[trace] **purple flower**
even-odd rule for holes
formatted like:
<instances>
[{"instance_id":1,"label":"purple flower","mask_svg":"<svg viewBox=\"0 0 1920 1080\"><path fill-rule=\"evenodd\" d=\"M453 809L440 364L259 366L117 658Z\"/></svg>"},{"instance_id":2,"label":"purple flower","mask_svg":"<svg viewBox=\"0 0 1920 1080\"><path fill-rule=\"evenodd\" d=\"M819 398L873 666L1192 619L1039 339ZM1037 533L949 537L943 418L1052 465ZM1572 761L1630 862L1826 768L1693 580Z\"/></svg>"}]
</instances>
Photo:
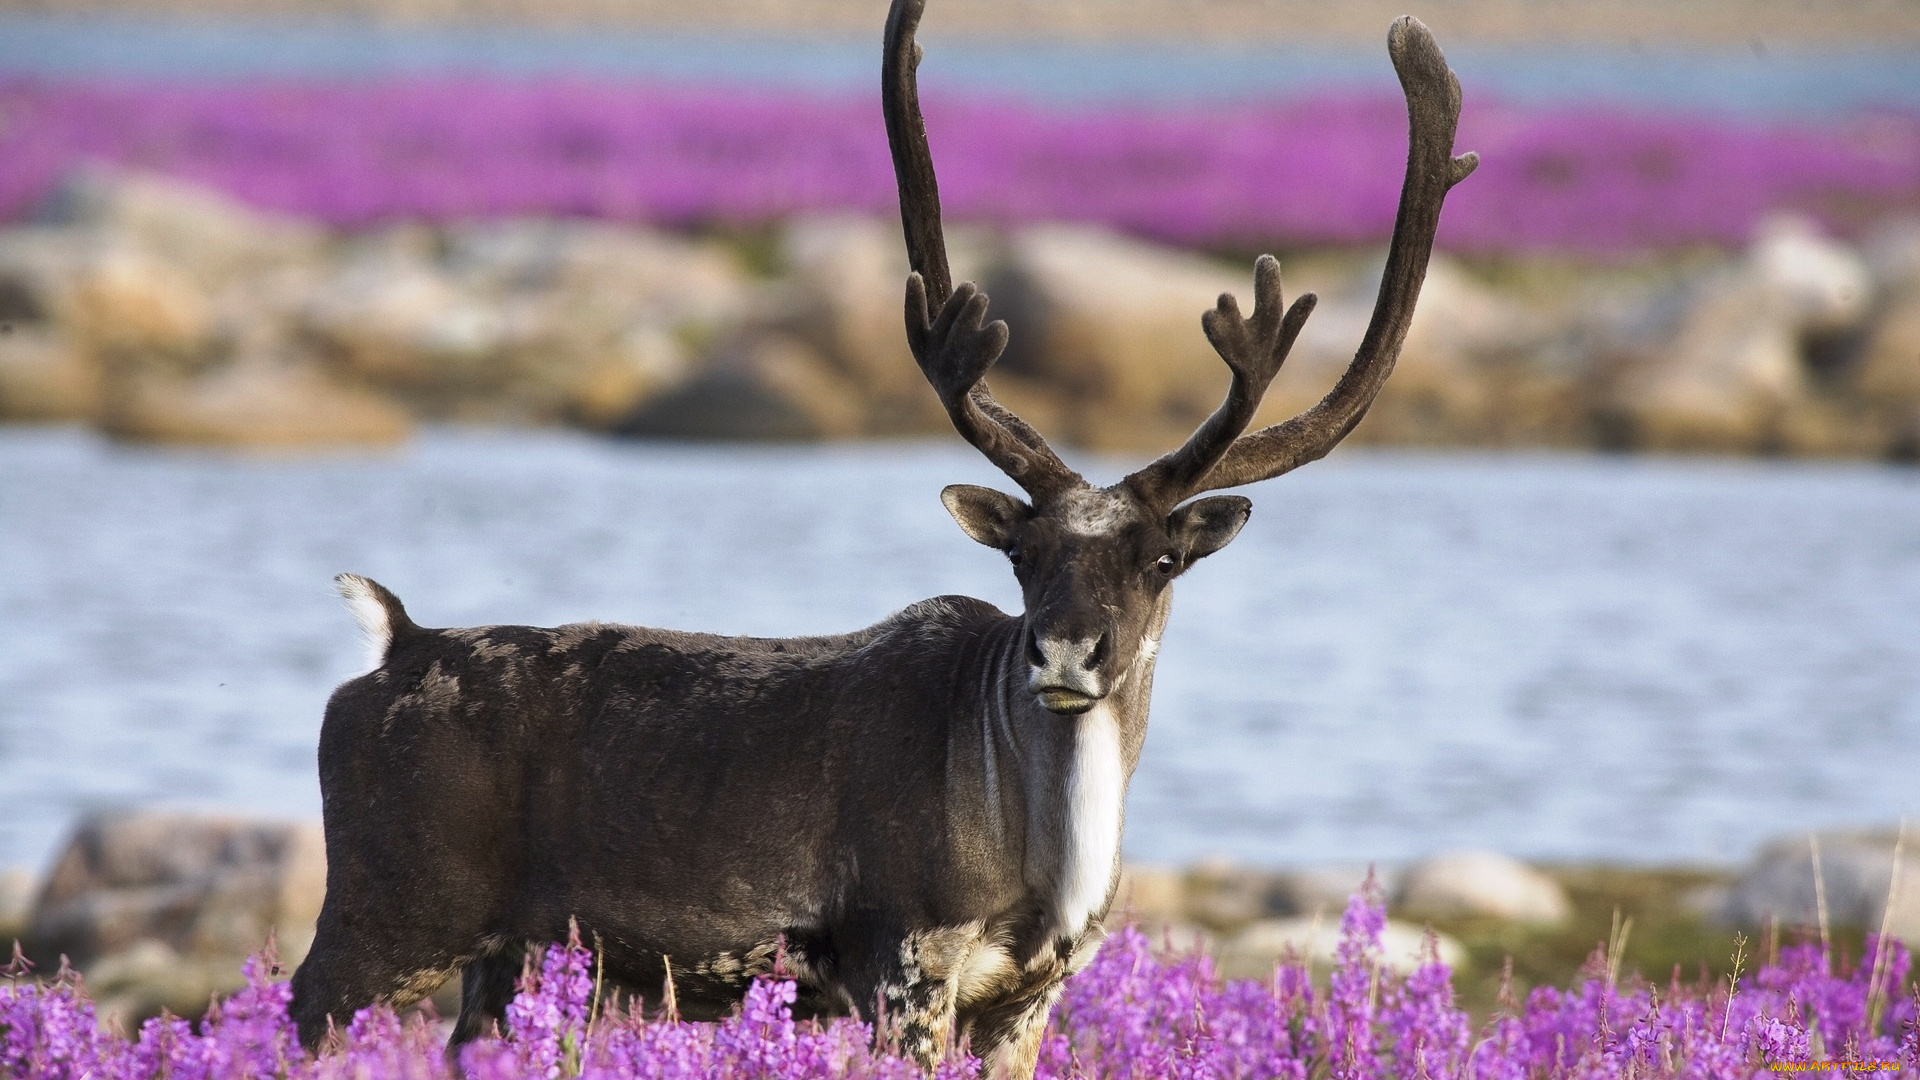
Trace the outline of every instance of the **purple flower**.
<instances>
[{"instance_id":1,"label":"purple flower","mask_svg":"<svg viewBox=\"0 0 1920 1080\"><path fill-rule=\"evenodd\" d=\"M1378 964L1384 912L1375 889L1348 905L1335 969L1323 994L1303 966L1289 962L1264 981L1220 982L1205 956L1159 956L1135 929L1117 932L1088 968L1066 984L1040 1048L1039 1075L1050 1080L1301 1080L1335 1076L1378 1080L1737 1080L1767 1075L1773 1063L1842 1059L1899 1063L1903 1080L1920 1080L1920 1037L1914 1029L1918 993L1904 947L1887 942L1885 1012L1878 1027L1867 1027L1875 942L1860 965L1834 968L1817 948L1790 948L1736 987L1616 985L1598 968L1567 989L1540 987L1522 1005L1508 999L1476 1040L1452 997L1451 975L1430 943L1425 962L1403 978ZM595 1016L590 954L575 941L548 949L510 1007L511 1032L468 1045L455 1072L441 1048L442 1032L426 1018L377 1006L361 1011L317 1061L300 1052L288 1011L288 987L270 980L271 956L250 962L247 985L195 1026L167 1016L148 1022L134 1040L101 1029L81 981L69 971L46 981L0 980L0 1077L14 1080L528 1080L923 1080L917 1064L871 1046L872 1028L848 1019L824 1025L792 1017L798 989L787 980L758 979L733 1017L712 1025L611 1010ZM937 1064L933 1080L971 1080L980 1063L960 1055Z\"/></svg>"},{"instance_id":2,"label":"purple flower","mask_svg":"<svg viewBox=\"0 0 1920 1080\"><path fill-rule=\"evenodd\" d=\"M352 84L258 82L220 85L44 82L17 78L0 83L0 218L25 215L80 164L106 163L204 183L255 205L352 227L402 218L450 221L511 215L582 216L657 223L762 222L807 210L890 212L895 199L888 148L867 98L571 80L405 79ZM1391 229L1405 157L1405 106L1393 97L1365 95L1189 108L1114 106L1053 109L984 100L929 100L947 213L954 218L1003 225L1056 220L1085 221L1175 243L1353 244L1382 242ZM1842 234L1920 205L1920 115L1876 112L1818 126L1743 122L1596 108L1519 109L1471 96L1457 143L1482 155L1483 167L1450 197L1439 242L1460 250L1571 248L1604 253L1708 243L1742 245L1765 215L1786 209L1811 214Z\"/></svg>"}]
</instances>

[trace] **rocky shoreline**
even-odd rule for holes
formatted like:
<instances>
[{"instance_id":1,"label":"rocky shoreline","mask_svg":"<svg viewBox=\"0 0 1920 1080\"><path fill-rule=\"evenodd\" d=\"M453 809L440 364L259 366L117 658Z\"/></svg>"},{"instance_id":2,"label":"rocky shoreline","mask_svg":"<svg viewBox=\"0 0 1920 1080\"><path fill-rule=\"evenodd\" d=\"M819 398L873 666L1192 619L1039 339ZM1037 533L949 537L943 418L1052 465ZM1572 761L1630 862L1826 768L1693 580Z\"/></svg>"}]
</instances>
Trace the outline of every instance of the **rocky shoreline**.
<instances>
[{"instance_id":1,"label":"rocky shoreline","mask_svg":"<svg viewBox=\"0 0 1920 1080\"><path fill-rule=\"evenodd\" d=\"M1817 904L1824 898L1827 934L1857 956L1863 933L1881 928L1920 947L1920 868L1896 855L1893 831L1855 831L1786 838L1764 847L1748 865L1732 870L1527 864L1487 850L1444 853L1401 867L1328 866L1272 871L1213 860L1182 869L1126 866L1110 924L1136 923L1172 950L1205 949L1226 978L1263 978L1286 955L1330 967L1343 908L1371 875L1390 907L1383 960L1408 969L1431 947L1452 967L1464 1002L1489 1008L1509 973L1519 987L1564 982L1599 946L1613 946L1624 969L1663 979L1670 968L1723 974L1739 933L1760 947L1822 932ZM99 814L82 821L43 879L24 869L0 871L0 940L16 937L45 972L67 957L82 972L104 1015L129 1024L164 1009L189 1017L203 1011L210 997L239 987L241 961L273 935L289 970L307 951L324 891L325 859L320 824L148 810ZM458 1001L456 984L435 995L436 1007L449 1016ZM1896 867L1900 875L1891 914L1886 904ZM1823 897L1816 894L1813 855L1817 847Z\"/></svg>"},{"instance_id":2,"label":"rocky shoreline","mask_svg":"<svg viewBox=\"0 0 1920 1080\"><path fill-rule=\"evenodd\" d=\"M944 436L947 424L907 357L897 307L906 260L893 222L861 217L802 217L759 231L693 235L581 220L504 220L438 227L403 225L346 234L252 210L215 193L148 176L95 172L75 176L36 220L0 232L0 421L83 421L121 440L278 450L394 444L419 422L570 425L642 438L801 440ZM1910 460L1920 453L1920 222L1890 222L1855 246L1828 237L1801 219L1775 218L1743 253L1699 251L1630 263L1435 259L1400 367L1353 441L1380 445L1573 448ZM979 279L1018 330L993 379L997 396L1064 443L1134 453L1174 444L1214 407L1225 373L1196 327L1219 291L1248 291L1241 264L1074 225L1004 231L954 230L955 275ZM1304 409L1336 379L1368 319L1380 253L1331 249L1287 257L1289 286L1318 290L1322 301L1267 403L1263 423Z\"/></svg>"}]
</instances>

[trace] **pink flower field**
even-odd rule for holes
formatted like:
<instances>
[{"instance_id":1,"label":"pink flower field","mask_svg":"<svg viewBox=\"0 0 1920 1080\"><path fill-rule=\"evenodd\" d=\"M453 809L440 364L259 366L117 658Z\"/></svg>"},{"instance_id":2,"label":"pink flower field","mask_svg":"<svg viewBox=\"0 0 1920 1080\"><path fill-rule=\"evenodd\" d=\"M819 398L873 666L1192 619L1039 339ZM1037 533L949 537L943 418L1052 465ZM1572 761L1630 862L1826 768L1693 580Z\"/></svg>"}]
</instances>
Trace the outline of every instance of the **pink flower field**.
<instances>
[{"instance_id":1,"label":"pink flower field","mask_svg":"<svg viewBox=\"0 0 1920 1080\"><path fill-rule=\"evenodd\" d=\"M758 224L800 211L894 212L893 183L876 100L597 82L401 79L362 85L256 82L210 85L35 82L0 82L0 216L26 217L72 169L91 162L151 170L204 183L255 204L351 228L399 218L435 221L506 215L576 215L667 224ZM1052 109L973 100L929 101L927 112L949 216L980 223L1084 220L1171 242L1236 247L1372 243L1389 232L1405 153L1405 109L1397 99L1361 96L1225 107ZM1920 212L1920 114L1867 114L1827 126L1764 124L1597 109L1524 110L1468 99L1457 146L1481 152L1483 168L1450 199L1440 241L1454 250L1517 251L1563 248L1604 253L1688 245L1744 243L1759 217L1781 208L1809 212L1844 234L1890 214Z\"/></svg>"},{"instance_id":2,"label":"pink flower field","mask_svg":"<svg viewBox=\"0 0 1920 1080\"><path fill-rule=\"evenodd\" d=\"M1089 968L1069 982L1043 1047L1038 1075L1047 1080L1269 1079L1518 1080L1565 1077L1586 1080L1718 1080L1804 1071L1920 1078L1920 1045L1906 949L1870 947L1858 966L1839 965L1817 945L1783 948L1778 959L1735 981L1656 984L1610 978L1600 956L1572 989L1540 988L1478 1026L1453 1003L1450 971L1435 959L1398 978L1380 963L1381 905L1356 896L1344 917L1337 964L1324 990L1300 966L1282 965L1267 982L1219 982L1204 957L1160 958L1137 930L1116 934ZM771 979L756 983L737 1015L717 1025L629 1015L600 1001L587 950L555 946L509 1010L510 1034L468 1046L458 1068L473 1080L812 1080L921 1077L910 1061L868 1048L870 1029L847 1019L823 1026L792 1020L793 984ZM22 1080L447 1080L456 1075L432 1026L382 1010L367 1010L315 1061L300 1051L287 1012L289 985L266 980L264 960L253 961L247 988L218 1006L198 1027L168 1017L149 1021L134 1039L101 1030L79 979L0 982L0 1076ZM936 1080L974 1076L978 1063L958 1053L936 1070Z\"/></svg>"}]
</instances>

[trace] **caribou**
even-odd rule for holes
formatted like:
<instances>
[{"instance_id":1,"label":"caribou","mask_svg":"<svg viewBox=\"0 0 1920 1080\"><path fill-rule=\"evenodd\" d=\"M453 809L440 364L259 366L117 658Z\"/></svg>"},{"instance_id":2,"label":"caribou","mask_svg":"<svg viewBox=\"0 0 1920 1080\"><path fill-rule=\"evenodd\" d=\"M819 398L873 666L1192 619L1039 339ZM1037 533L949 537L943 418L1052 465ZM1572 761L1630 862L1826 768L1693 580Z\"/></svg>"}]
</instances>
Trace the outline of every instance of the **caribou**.
<instances>
[{"instance_id":1,"label":"caribou","mask_svg":"<svg viewBox=\"0 0 1920 1080\"><path fill-rule=\"evenodd\" d=\"M1409 16L1393 24L1387 42L1408 106L1411 149L1375 312L1351 364L1319 403L1285 422L1246 432L1315 301L1310 292L1284 306L1278 261L1257 259L1250 317L1226 294L1200 323L1231 375L1224 401L1181 446L1110 486L1095 487L1067 466L1035 429L995 401L984 378L1009 340L978 288L950 283L935 177L916 88L922 0L893 0L884 40L883 103L911 269L903 297L909 349L959 432L1028 496L957 484L940 497L966 536L1006 554L1026 608L1016 616L966 596L933 597L854 634L790 639L743 638L605 624L427 629L414 623L396 595L368 579L342 574L337 584L374 649L375 669L339 686L326 708L318 751L328 865L325 897L311 951L293 976L293 1016L309 1049L367 1004L409 1005L458 972L464 988L450 1049L490 1031L503 1019L528 947L565 938L576 923L609 978L694 1020L725 1015L755 979L778 970L797 982L799 1016L856 1015L875 1022L875 1037L930 1065L964 1041L996 1075L1031 1077L1045 1024L1064 980L1092 958L1117 884L1125 794L1145 740L1155 663L1177 578L1234 539L1252 510L1246 497L1202 494L1267 480L1325 455L1357 425L1394 367L1421 289L1444 197L1478 162L1452 153L1461 90L1427 28Z\"/></svg>"}]
</instances>

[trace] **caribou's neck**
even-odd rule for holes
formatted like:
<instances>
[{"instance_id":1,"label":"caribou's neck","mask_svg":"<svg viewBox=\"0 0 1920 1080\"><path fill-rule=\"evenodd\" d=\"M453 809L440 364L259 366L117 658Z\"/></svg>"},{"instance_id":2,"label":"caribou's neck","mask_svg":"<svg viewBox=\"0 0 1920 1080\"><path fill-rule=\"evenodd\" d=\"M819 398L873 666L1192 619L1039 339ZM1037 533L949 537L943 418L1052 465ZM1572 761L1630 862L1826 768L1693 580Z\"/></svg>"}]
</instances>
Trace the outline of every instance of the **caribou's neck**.
<instances>
[{"instance_id":1,"label":"caribou's neck","mask_svg":"<svg viewBox=\"0 0 1920 1080\"><path fill-rule=\"evenodd\" d=\"M1104 915L1118 855L1126 792L1145 738L1154 667L1171 595L1163 593L1137 658L1100 705L1079 716L1059 716L1044 709L1027 689L1028 671L1020 622L1011 620L1006 637L993 652L993 670L986 674L998 691L988 695L980 720L980 797L996 842L1022 845L1023 877L1031 894L1039 896L1051 917L1050 936L1071 936Z\"/></svg>"}]
</instances>

